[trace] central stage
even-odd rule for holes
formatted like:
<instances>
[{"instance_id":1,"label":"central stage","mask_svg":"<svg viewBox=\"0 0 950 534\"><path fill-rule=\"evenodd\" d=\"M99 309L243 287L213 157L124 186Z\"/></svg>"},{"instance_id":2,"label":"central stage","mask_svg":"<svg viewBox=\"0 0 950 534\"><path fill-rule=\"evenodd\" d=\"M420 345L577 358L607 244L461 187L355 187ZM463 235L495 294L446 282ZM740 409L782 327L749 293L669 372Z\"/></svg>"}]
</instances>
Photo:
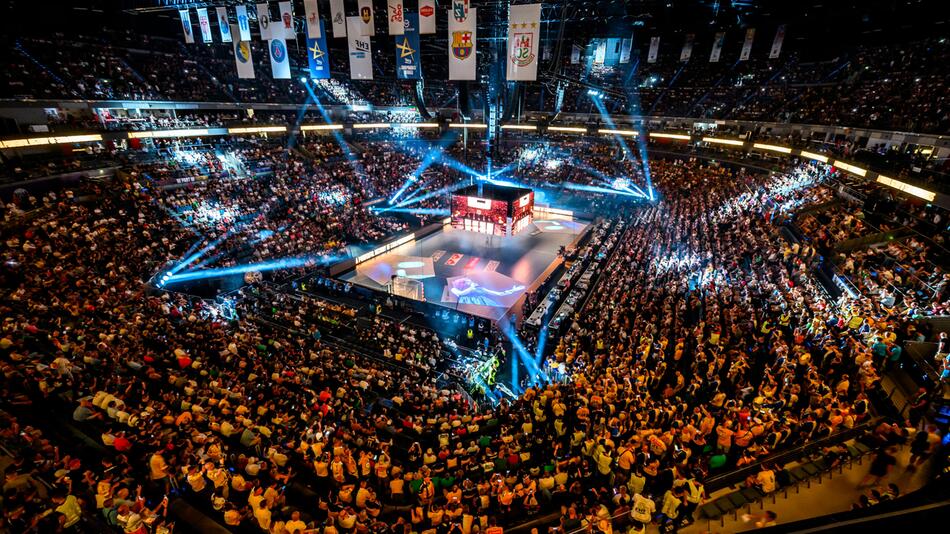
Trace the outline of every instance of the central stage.
<instances>
[{"instance_id":1,"label":"central stage","mask_svg":"<svg viewBox=\"0 0 950 534\"><path fill-rule=\"evenodd\" d=\"M589 224L583 221L536 211L534 220L515 236L495 236L463 230L444 223L441 230L421 238L390 248L387 252L357 264L353 269L341 273L337 278L375 290L388 293L394 276L421 284L420 290L427 302L497 322L508 314L519 310L525 293L534 291L563 261L559 253L562 247L570 249L586 234Z\"/></svg>"}]
</instances>

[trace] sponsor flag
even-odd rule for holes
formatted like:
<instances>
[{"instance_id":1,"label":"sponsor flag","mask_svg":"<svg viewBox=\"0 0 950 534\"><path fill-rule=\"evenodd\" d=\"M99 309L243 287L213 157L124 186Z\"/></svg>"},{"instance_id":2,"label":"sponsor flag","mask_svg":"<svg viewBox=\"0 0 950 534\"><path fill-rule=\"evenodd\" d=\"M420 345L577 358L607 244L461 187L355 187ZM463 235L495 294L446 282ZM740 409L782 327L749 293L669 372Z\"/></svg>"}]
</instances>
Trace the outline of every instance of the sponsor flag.
<instances>
[{"instance_id":1,"label":"sponsor flag","mask_svg":"<svg viewBox=\"0 0 950 534\"><path fill-rule=\"evenodd\" d=\"M369 80L373 79L371 42L368 36L363 36L360 31L364 23L361 16L346 17L351 79Z\"/></svg>"},{"instance_id":2,"label":"sponsor flag","mask_svg":"<svg viewBox=\"0 0 950 534\"><path fill-rule=\"evenodd\" d=\"M285 39L276 37L269 42L268 47L273 76L276 79L290 79L290 70L288 54Z\"/></svg>"},{"instance_id":3,"label":"sponsor flag","mask_svg":"<svg viewBox=\"0 0 950 534\"><path fill-rule=\"evenodd\" d=\"M330 0L330 4L331 20L333 28L333 38L342 38L347 36L347 25L344 7L344 0Z\"/></svg>"},{"instance_id":4,"label":"sponsor flag","mask_svg":"<svg viewBox=\"0 0 950 534\"><path fill-rule=\"evenodd\" d=\"M754 38L755 32L755 28L750 28L746 31L744 43L741 51L739 59L740 61L744 61L749 59Z\"/></svg>"},{"instance_id":5,"label":"sponsor flag","mask_svg":"<svg viewBox=\"0 0 950 534\"><path fill-rule=\"evenodd\" d=\"M418 16L414 13L405 13L403 34L394 36L396 51L396 71L398 79L411 80L421 79L421 65L420 42L418 30Z\"/></svg>"},{"instance_id":6,"label":"sponsor flag","mask_svg":"<svg viewBox=\"0 0 950 534\"><path fill-rule=\"evenodd\" d=\"M318 4L317 0L304 0L304 4L307 33L307 37L314 39L322 37L322 25L320 21Z\"/></svg>"},{"instance_id":7,"label":"sponsor flag","mask_svg":"<svg viewBox=\"0 0 950 534\"><path fill-rule=\"evenodd\" d=\"M688 62L691 56L695 37L695 35L691 33L686 35L683 47L681 51L680 60L682 62Z\"/></svg>"},{"instance_id":8,"label":"sponsor flag","mask_svg":"<svg viewBox=\"0 0 950 534\"><path fill-rule=\"evenodd\" d=\"M362 36L375 36L375 30L374 13L373 11L372 0L358 0L358 14L357 16L360 23L358 30Z\"/></svg>"},{"instance_id":9,"label":"sponsor flag","mask_svg":"<svg viewBox=\"0 0 950 534\"><path fill-rule=\"evenodd\" d=\"M197 10L199 21L199 25L202 36L203 42L208 43L213 42L212 34L208 14L206 8L198 8Z\"/></svg>"},{"instance_id":10,"label":"sponsor flag","mask_svg":"<svg viewBox=\"0 0 950 534\"><path fill-rule=\"evenodd\" d=\"M621 47L619 62L623 64L629 63L631 57L633 42L633 37L622 40Z\"/></svg>"},{"instance_id":11,"label":"sponsor flag","mask_svg":"<svg viewBox=\"0 0 950 534\"><path fill-rule=\"evenodd\" d=\"M783 24L778 27L773 41L769 56L770 59L774 59L779 57L781 52L782 47L785 35L786 25Z\"/></svg>"},{"instance_id":12,"label":"sponsor flag","mask_svg":"<svg viewBox=\"0 0 950 534\"><path fill-rule=\"evenodd\" d=\"M419 0L419 34L436 34L435 0Z\"/></svg>"},{"instance_id":13,"label":"sponsor flag","mask_svg":"<svg viewBox=\"0 0 950 534\"><path fill-rule=\"evenodd\" d=\"M538 55L539 46L541 3L509 6L509 18L507 44L507 80L512 81L535 81L537 77Z\"/></svg>"},{"instance_id":14,"label":"sponsor flag","mask_svg":"<svg viewBox=\"0 0 950 534\"><path fill-rule=\"evenodd\" d=\"M660 40L660 36L654 36L656 37L651 37L650 46L647 59L648 63L655 63L657 59L658 55L658 51Z\"/></svg>"},{"instance_id":15,"label":"sponsor flag","mask_svg":"<svg viewBox=\"0 0 950 534\"><path fill-rule=\"evenodd\" d=\"M476 9L472 8L469 16L460 22L450 13L448 20L449 72L449 80L475 80L477 63L476 52L476 14Z\"/></svg>"},{"instance_id":16,"label":"sponsor flag","mask_svg":"<svg viewBox=\"0 0 950 534\"><path fill-rule=\"evenodd\" d=\"M193 29L190 17L190 13L189 9L179 10L185 42L188 44L194 44L194 38Z\"/></svg>"},{"instance_id":17,"label":"sponsor flag","mask_svg":"<svg viewBox=\"0 0 950 534\"><path fill-rule=\"evenodd\" d=\"M269 3L259 3L257 6L257 16L261 38L264 41L268 41L272 39L274 22L270 20Z\"/></svg>"},{"instance_id":18,"label":"sponsor flag","mask_svg":"<svg viewBox=\"0 0 950 534\"><path fill-rule=\"evenodd\" d=\"M221 34L222 42L227 43L232 42L231 28L228 19L226 7L217 7L216 11L219 28Z\"/></svg>"},{"instance_id":19,"label":"sponsor flag","mask_svg":"<svg viewBox=\"0 0 950 534\"><path fill-rule=\"evenodd\" d=\"M719 32L715 34L715 38L710 56L709 61L714 63L719 61L723 44L724 44L725 32Z\"/></svg>"},{"instance_id":20,"label":"sponsor flag","mask_svg":"<svg viewBox=\"0 0 950 534\"><path fill-rule=\"evenodd\" d=\"M405 30L406 23L403 2L402 0L388 0L387 10L388 30L390 35L403 35Z\"/></svg>"},{"instance_id":21,"label":"sponsor flag","mask_svg":"<svg viewBox=\"0 0 950 534\"><path fill-rule=\"evenodd\" d=\"M283 1L278 3L280 14L279 26L282 33L278 36L282 36L285 40L296 40L296 34L294 24L292 8L292 2L288 1Z\"/></svg>"},{"instance_id":22,"label":"sponsor flag","mask_svg":"<svg viewBox=\"0 0 950 534\"><path fill-rule=\"evenodd\" d=\"M246 6L240 5L236 7L237 26L239 33L239 41L251 41L251 35L248 16L247 13Z\"/></svg>"},{"instance_id":23,"label":"sponsor flag","mask_svg":"<svg viewBox=\"0 0 950 534\"><path fill-rule=\"evenodd\" d=\"M251 79L255 78L253 62L250 41L242 39L235 39L232 45L233 49L238 77L242 79ZM233 33L240 32L239 25L234 25L231 29Z\"/></svg>"},{"instance_id":24,"label":"sponsor flag","mask_svg":"<svg viewBox=\"0 0 950 534\"><path fill-rule=\"evenodd\" d=\"M318 20L320 38L308 38L306 43L309 69L311 79L329 79L331 76L327 43L322 20Z\"/></svg>"},{"instance_id":25,"label":"sponsor flag","mask_svg":"<svg viewBox=\"0 0 950 534\"><path fill-rule=\"evenodd\" d=\"M576 44L572 44L571 60L571 64L578 64L580 61L581 51L581 47Z\"/></svg>"},{"instance_id":26,"label":"sponsor flag","mask_svg":"<svg viewBox=\"0 0 950 534\"><path fill-rule=\"evenodd\" d=\"M470 7L470 0L452 0L451 16L454 17L457 22L464 22L469 15Z\"/></svg>"}]
</instances>

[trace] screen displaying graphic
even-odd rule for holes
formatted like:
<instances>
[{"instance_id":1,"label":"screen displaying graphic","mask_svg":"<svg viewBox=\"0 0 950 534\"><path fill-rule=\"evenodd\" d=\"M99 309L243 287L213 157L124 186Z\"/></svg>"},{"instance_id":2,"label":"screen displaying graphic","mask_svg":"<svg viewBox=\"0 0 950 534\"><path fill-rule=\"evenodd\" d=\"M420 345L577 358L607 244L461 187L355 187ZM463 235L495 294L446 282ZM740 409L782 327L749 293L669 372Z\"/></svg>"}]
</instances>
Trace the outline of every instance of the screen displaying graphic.
<instances>
[{"instance_id":1,"label":"screen displaying graphic","mask_svg":"<svg viewBox=\"0 0 950 534\"><path fill-rule=\"evenodd\" d=\"M452 227L473 232L502 236L506 235L508 206L506 201L460 195L454 195L452 201Z\"/></svg>"}]
</instances>

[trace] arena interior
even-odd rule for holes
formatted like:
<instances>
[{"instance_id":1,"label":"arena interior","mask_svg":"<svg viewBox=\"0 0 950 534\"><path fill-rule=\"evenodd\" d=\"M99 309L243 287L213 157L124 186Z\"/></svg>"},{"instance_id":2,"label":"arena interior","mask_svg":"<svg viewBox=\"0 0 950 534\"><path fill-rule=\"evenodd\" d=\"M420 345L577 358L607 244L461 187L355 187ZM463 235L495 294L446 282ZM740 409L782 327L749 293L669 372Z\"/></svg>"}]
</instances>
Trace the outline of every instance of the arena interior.
<instances>
[{"instance_id":1,"label":"arena interior","mask_svg":"<svg viewBox=\"0 0 950 534\"><path fill-rule=\"evenodd\" d=\"M4 0L0 48L0 196L2 200L0 460L0 533L442 534L607 534L939 530L950 518L950 385L950 70L950 3L934 0L371 0L95 0L51 2Z\"/></svg>"}]
</instances>

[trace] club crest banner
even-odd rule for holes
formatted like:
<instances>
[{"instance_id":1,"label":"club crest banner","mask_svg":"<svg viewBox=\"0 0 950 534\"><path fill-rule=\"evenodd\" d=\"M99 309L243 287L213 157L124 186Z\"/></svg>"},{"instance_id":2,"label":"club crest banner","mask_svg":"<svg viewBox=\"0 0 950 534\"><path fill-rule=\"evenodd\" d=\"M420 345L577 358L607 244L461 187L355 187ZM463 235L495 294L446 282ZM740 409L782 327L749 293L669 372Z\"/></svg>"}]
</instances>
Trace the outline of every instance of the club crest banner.
<instances>
[{"instance_id":1,"label":"club crest banner","mask_svg":"<svg viewBox=\"0 0 950 534\"><path fill-rule=\"evenodd\" d=\"M538 57L541 23L540 25L541 4L510 5L507 45L507 80L512 81L533 81L537 80Z\"/></svg>"},{"instance_id":2,"label":"club crest banner","mask_svg":"<svg viewBox=\"0 0 950 534\"><path fill-rule=\"evenodd\" d=\"M388 0L387 10L388 30L390 35L403 35L406 24L405 20L406 16L402 0Z\"/></svg>"},{"instance_id":3,"label":"club crest banner","mask_svg":"<svg viewBox=\"0 0 950 534\"><path fill-rule=\"evenodd\" d=\"M359 31L362 36L375 36L375 26L372 0L358 0L358 13L357 17L360 22Z\"/></svg>"},{"instance_id":4,"label":"club crest banner","mask_svg":"<svg viewBox=\"0 0 950 534\"><path fill-rule=\"evenodd\" d=\"M198 8L197 10L200 30L202 35L203 42L210 43L213 41L208 14L206 8Z\"/></svg>"},{"instance_id":5,"label":"club crest banner","mask_svg":"<svg viewBox=\"0 0 950 534\"><path fill-rule=\"evenodd\" d=\"M244 79L251 79L255 78L253 62L251 48L249 40L243 40L237 39L232 44L233 48L237 73L239 78ZM239 24L232 26L232 33L240 32Z\"/></svg>"},{"instance_id":6,"label":"club crest banner","mask_svg":"<svg viewBox=\"0 0 950 534\"><path fill-rule=\"evenodd\" d=\"M296 34L293 17L292 6L292 2L288 1L283 1L278 3L280 14L279 26L281 29L281 36L286 40L296 40Z\"/></svg>"},{"instance_id":7,"label":"club crest banner","mask_svg":"<svg viewBox=\"0 0 950 534\"><path fill-rule=\"evenodd\" d=\"M742 61L748 60L750 56L755 33L755 28L750 28L746 31L744 43L740 54L739 60Z\"/></svg>"},{"instance_id":8,"label":"club crest banner","mask_svg":"<svg viewBox=\"0 0 950 534\"><path fill-rule=\"evenodd\" d=\"M304 0L305 18L308 38L313 39L322 37L322 24L320 24L319 9L317 0Z\"/></svg>"},{"instance_id":9,"label":"club crest banner","mask_svg":"<svg viewBox=\"0 0 950 534\"><path fill-rule=\"evenodd\" d=\"M269 5L266 3L258 3L256 11L262 41L267 41L271 40L273 33L272 29L274 25L270 18Z\"/></svg>"},{"instance_id":10,"label":"club crest banner","mask_svg":"<svg viewBox=\"0 0 950 534\"><path fill-rule=\"evenodd\" d=\"M231 28L228 19L226 7L217 7L216 12L220 34L221 34L222 42L227 43L232 42Z\"/></svg>"},{"instance_id":11,"label":"club crest banner","mask_svg":"<svg viewBox=\"0 0 950 534\"><path fill-rule=\"evenodd\" d=\"M654 36L656 37L651 37L650 46L647 59L648 63L655 63L657 59L658 55L658 51L660 40L660 36Z\"/></svg>"},{"instance_id":12,"label":"club crest banner","mask_svg":"<svg viewBox=\"0 0 950 534\"><path fill-rule=\"evenodd\" d=\"M285 40L281 38L274 38L269 43L268 47L272 69L274 79L290 79L290 68L287 48Z\"/></svg>"},{"instance_id":13,"label":"club crest banner","mask_svg":"<svg viewBox=\"0 0 950 534\"><path fill-rule=\"evenodd\" d=\"M436 34L435 0L419 0L419 34Z\"/></svg>"},{"instance_id":14,"label":"club crest banner","mask_svg":"<svg viewBox=\"0 0 950 534\"><path fill-rule=\"evenodd\" d=\"M188 44L194 44L194 37L192 24L190 18L190 13L189 9L179 10L179 12L183 31L185 42Z\"/></svg>"},{"instance_id":15,"label":"club crest banner","mask_svg":"<svg viewBox=\"0 0 950 534\"><path fill-rule=\"evenodd\" d=\"M333 30L333 38L342 38L347 36L347 25L343 0L330 0L330 5L331 19Z\"/></svg>"},{"instance_id":16,"label":"club crest banner","mask_svg":"<svg viewBox=\"0 0 950 534\"><path fill-rule=\"evenodd\" d=\"M719 32L715 34L715 38L710 56L709 61L714 63L719 62L720 57L722 48L724 43L725 36L725 32Z\"/></svg>"},{"instance_id":17,"label":"club crest banner","mask_svg":"<svg viewBox=\"0 0 950 534\"><path fill-rule=\"evenodd\" d=\"M778 27L776 32L770 52L769 57L770 59L774 59L779 57L780 55L785 35L786 27L784 24Z\"/></svg>"},{"instance_id":18,"label":"club crest banner","mask_svg":"<svg viewBox=\"0 0 950 534\"><path fill-rule=\"evenodd\" d=\"M237 26L239 35L238 40L241 41L251 41L251 35L246 6L240 5L236 7Z\"/></svg>"},{"instance_id":19,"label":"club crest banner","mask_svg":"<svg viewBox=\"0 0 950 534\"><path fill-rule=\"evenodd\" d=\"M449 80L475 80L477 61L476 55L477 19L476 8L471 8L469 15L462 21L458 21L450 12L448 20L448 30Z\"/></svg>"}]
</instances>

